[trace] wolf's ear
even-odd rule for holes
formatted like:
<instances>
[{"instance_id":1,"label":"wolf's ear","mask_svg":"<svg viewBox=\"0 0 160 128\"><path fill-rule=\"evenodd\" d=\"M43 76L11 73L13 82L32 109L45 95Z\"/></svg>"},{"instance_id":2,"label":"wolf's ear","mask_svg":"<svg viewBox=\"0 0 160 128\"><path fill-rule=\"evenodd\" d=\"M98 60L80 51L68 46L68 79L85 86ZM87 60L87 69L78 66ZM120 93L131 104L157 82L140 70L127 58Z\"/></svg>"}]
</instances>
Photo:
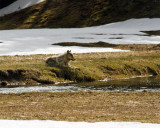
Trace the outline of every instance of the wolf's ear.
<instances>
[{"instance_id":1,"label":"wolf's ear","mask_svg":"<svg viewBox=\"0 0 160 128\"><path fill-rule=\"evenodd\" d=\"M67 50L67 53L71 53L71 50Z\"/></svg>"}]
</instances>

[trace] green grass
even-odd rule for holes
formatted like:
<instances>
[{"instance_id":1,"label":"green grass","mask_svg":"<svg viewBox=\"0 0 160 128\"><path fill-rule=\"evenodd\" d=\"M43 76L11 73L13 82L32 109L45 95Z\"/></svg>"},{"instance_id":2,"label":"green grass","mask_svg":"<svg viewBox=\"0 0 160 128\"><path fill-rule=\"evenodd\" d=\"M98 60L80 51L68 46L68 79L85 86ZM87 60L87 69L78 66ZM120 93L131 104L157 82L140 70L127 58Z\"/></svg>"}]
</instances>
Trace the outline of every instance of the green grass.
<instances>
[{"instance_id":1,"label":"green grass","mask_svg":"<svg viewBox=\"0 0 160 128\"><path fill-rule=\"evenodd\" d=\"M137 52L119 53L94 53L78 54L74 54L76 61L71 62L70 64L75 67L78 67L76 68L68 68L50 67L45 64L45 61L47 57L51 56L53 55L39 55L17 56L1 56L0 59L0 66L1 68L0 72L0 76L1 80L14 81L12 80L23 81L27 81L31 80L36 82L45 83L50 83L68 81L74 81L78 82L91 81L101 80L106 78L111 79L126 78L134 76L160 75L160 52L158 51L141 51L143 52L135 51Z\"/></svg>"},{"instance_id":2,"label":"green grass","mask_svg":"<svg viewBox=\"0 0 160 128\"><path fill-rule=\"evenodd\" d=\"M95 71L97 74L101 74L105 75L109 77L126 77L136 75L140 75L159 74L159 54L155 55L151 54L152 55L138 56L130 56L114 58L103 59L97 58L91 60L91 62L84 63L88 66L86 67L91 67L91 69Z\"/></svg>"},{"instance_id":3,"label":"green grass","mask_svg":"<svg viewBox=\"0 0 160 128\"><path fill-rule=\"evenodd\" d=\"M47 57L46 55L31 55L29 56L8 56L0 57L1 62L0 67L1 65L0 75L0 79L10 81L15 80L28 81L29 79L32 80L42 83L53 83L53 81L57 82L61 81L76 81L80 82L85 81L93 81L97 79L95 74L94 76L92 73L85 70L70 68L64 68L54 67L50 67L45 64L45 61Z\"/></svg>"},{"instance_id":4,"label":"green grass","mask_svg":"<svg viewBox=\"0 0 160 128\"><path fill-rule=\"evenodd\" d=\"M119 1L107 0L84 0L80 1L76 0L63 0L59 1L55 0L46 0L43 2L23 10L15 12L12 14L7 15L3 17L0 17L0 29L8 29L41 28L56 28L65 27L63 28L70 27L78 27L95 26L109 23L114 22L126 20L132 18L159 17L160 8L159 7L160 3L156 3L156 5L154 1L147 0L131 1L123 0Z\"/></svg>"}]
</instances>

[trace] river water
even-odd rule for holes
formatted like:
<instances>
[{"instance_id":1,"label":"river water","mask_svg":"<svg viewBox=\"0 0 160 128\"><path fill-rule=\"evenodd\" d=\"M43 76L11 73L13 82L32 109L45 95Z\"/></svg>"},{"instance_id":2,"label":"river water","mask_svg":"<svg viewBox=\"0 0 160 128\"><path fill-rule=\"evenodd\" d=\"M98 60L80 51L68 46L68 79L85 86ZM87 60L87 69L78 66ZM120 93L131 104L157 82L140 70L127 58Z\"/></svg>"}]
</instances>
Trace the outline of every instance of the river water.
<instances>
[{"instance_id":1,"label":"river water","mask_svg":"<svg viewBox=\"0 0 160 128\"><path fill-rule=\"evenodd\" d=\"M141 77L126 79L111 80L107 81L103 81L84 83L71 83L54 85L50 86L46 85L32 86L26 86L28 87L22 86L11 88L0 88L0 93L6 94L9 93L16 93L35 92L56 92L75 91L88 91L92 90L97 91L136 91L140 92L147 91L160 92L160 76L155 76L157 77Z\"/></svg>"}]
</instances>

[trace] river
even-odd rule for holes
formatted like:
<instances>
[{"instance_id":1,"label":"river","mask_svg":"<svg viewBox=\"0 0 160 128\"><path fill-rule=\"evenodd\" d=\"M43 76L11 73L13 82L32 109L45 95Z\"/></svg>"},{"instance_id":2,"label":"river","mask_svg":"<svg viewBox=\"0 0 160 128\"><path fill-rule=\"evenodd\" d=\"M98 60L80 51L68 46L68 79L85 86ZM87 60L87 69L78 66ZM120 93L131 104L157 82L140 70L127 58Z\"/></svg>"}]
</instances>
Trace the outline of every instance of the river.
<instances>
[{"instance_id":1,"label":"river","mask_svg":"<svg viewBox=\"0 0 160 128\"><path fill-rule=\"evenodd\" d=\"M155 76L157 77L139 77L127 79L122 79L103 81L94 82L82 83L69 83L53 85L49 85L29 86L21 86L9 88L0 88L0 93L6 94L11 93L17 93L36 92L56 92L75 91L92 91L90 90L97 91L136 91L141 92L145 91L160 92L160 76Z\"/></svg>"}]
</instances>

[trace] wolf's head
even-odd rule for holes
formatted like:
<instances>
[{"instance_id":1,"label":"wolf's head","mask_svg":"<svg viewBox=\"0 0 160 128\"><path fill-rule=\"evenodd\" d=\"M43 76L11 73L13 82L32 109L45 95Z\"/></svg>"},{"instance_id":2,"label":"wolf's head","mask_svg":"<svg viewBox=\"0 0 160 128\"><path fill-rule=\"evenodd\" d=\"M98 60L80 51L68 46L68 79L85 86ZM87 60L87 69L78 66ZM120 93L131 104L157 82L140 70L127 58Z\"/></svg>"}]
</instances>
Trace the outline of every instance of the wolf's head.
<instances>
[{"instance_id":1,"label":"wolf's head","mask_svg":"<svg viewBox=\"0 0 160 128\"><path fill-rule=\"evenodd\" d=\"M67 59L70 60L74 61L75 59L72 53L71 54L71 50L67 50Z\"/></svg>"}]
</instances>

